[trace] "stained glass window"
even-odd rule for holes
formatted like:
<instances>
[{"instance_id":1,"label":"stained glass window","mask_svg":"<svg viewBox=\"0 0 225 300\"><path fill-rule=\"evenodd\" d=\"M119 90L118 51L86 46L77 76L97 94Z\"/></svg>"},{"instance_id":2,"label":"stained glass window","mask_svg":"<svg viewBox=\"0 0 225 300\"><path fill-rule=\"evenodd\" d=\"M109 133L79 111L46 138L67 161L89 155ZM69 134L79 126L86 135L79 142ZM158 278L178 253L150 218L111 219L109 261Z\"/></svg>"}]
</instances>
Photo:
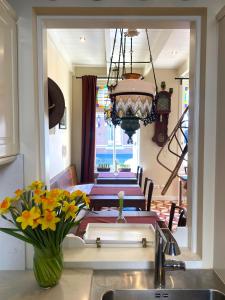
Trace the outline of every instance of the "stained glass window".
<instances>
[{"instance_id":1,"label":"stained glass window","mask_svg":"<svg viewBox=\"0 0 225 300\"><path fill-rule=\"evenodd\" d=\"M104 108L102 109L106 108L106 109L110 107L110 105L111 101L110 101L108 89L106 84L104 85L98 85L97 88L97 95L96 104L97 108Z\"/></svg>"},{"instance_id":2,"label":"stained glass window","mask_svg":"<svg viewBox=\"0 0 225 300\"><path fill-rule=\"evenodd\" d=\"M185 109L189 104L189 81L187 80L183 80L182 93L182 111L186 110Z\"/></svg>"},{"instance_id":3,"label":"stained glass window","mask_svg":"<svg viewBox=\"0 0 225 300\"><path fill-rule=\"evenodd\" d=\"M110 101L107 85L102 82L98 82L97 88L96 105L96 129L95 148L96 156L95 160L96 170L98 166L105 165L110 166L112 172L114 170L116 163L119 166L125 165L131 167L132 170L135 171L137 167L139 158L139 143L138 134L135 134L133 140L134 141L133 145L127 144L127 136L121 128L120 126L115 127L109 124L105 121L104 110L111 108L111 99Z\"/></svg>"}]
</instances>

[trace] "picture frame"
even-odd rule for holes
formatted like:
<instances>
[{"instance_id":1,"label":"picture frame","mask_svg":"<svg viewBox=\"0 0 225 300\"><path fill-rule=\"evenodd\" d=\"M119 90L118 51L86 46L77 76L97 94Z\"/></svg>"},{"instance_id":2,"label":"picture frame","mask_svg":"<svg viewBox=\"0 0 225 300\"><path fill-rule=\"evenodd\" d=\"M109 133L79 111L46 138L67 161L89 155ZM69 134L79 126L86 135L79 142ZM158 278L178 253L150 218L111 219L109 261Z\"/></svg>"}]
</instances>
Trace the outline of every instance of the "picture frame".
<instances>
[{"instance_id":1,"label":"picture frame","mask_svg":"<svg viewBox=\"0 0 225 300\"><path fill-rule=\"evenodd\" d=\"M60 122L59 123L59 129L67 129L67 108L65 107L64 113L62 118Z\"/></svg>"}]
</instances>

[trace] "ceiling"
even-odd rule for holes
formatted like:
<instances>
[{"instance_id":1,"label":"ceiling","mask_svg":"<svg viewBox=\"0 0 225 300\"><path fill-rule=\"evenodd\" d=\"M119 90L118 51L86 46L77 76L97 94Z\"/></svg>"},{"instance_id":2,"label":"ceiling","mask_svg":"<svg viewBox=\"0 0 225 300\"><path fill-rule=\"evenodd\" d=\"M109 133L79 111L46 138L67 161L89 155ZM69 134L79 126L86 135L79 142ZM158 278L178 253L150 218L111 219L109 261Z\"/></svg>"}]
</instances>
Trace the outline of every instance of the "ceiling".
<instances>
[{"instance_id":1,"label":"ceiling","mask_svg":"<svg viewBox=\"0 0 225 300\"><path fill-rule=\"evenodd\" d=\"M60 52L67 61L74 66L106 66L109 64L112 51L115 33L115 29L48 29L48 33L51 39ZM190 29L152 29L148 31L154 64L155 68L177 68L189 58ZM145 29L138 29L139 35L133 38L133 61L149 61L149 53ZM118 30L116 42L114 59L118 62L119 50L120 30ZM126 60L130 61L130 40L128 37L126 44ZM135 67L143 67L143 64L136 64ZM83 36L86 41L80 41Z\"/></svg>"}]
</instances>

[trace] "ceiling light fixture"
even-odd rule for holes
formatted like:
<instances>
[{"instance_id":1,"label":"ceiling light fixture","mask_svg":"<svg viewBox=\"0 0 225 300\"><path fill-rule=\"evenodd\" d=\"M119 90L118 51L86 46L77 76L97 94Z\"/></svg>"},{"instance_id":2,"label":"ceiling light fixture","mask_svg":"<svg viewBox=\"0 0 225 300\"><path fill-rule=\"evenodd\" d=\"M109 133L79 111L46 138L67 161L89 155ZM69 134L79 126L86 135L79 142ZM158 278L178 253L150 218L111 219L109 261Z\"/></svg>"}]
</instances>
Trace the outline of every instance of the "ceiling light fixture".
<instances>
[{"instance_id":1,"label":"ceiling light fixture","mask_svg":"<svg viewBox=\"0 0 225 300\"><path fill-rule=\"evenodd\" d=\"M145 31L146 37L146 46L149 52L149 61L137 62L133 60L134 49L133 48L133 39L140 34L136 29L128 29L125 33L123 29L116 29L113 44L113 46L108 75L107 85L110 93L111 107L105 110L105 116L106 120L115 126L120 125L121 127L129 137L128 144L133 144L132 136L140 127L139 121L142 121L145 126L157 120L158 116L155 110L155 95L158 91L150 44L147 28ZM142 80L143 76L140 74L133 72L133 64L138 64L150 64L152 68L154 80L154 84ZM117 36L119 30L119 53L115 53L116 44L118 39ZM127 55L126 50L128 42L129 39L130 50ZM118 78L122 78L121 82ZM117 55L117 61L115 58Z\"/></svg>"}]
</instances>

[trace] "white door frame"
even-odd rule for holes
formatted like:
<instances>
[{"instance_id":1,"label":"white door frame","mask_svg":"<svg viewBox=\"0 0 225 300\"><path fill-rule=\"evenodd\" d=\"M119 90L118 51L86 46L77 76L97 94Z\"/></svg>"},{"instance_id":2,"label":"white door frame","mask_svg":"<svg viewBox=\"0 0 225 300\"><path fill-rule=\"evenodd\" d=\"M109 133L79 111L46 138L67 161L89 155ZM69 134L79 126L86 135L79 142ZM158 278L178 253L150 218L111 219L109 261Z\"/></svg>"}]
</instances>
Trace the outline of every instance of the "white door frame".
<instances>
[{"instance_id":1,"label":"white door frame","mask_svg":"<svg viewBox=\"0 0 225 300\"><path fill-rule=\"evenodd\" d=\"M199 138L199 123L200 83L201 36L201 16L147 16L149 17L133 16L109 16L105 17L87 16L37 16L37 26L38 80L39 104L40 147L41 160L40 164L41 176L48 186L49 184L49 144L48 137L49 133L48 122L48 104L47 81L47 58L46 43L47 37L46 28L62 28L63 21L66 24L70 24L70 28L89 28L95 24L95 28L112 28L112 24L118 27L133 25L136 24L141 21L142 27L147 28L152 21L157 21L168 22L177 21L178 25L183 22L195 24L196 30L195 55L196 59L194 67L195 71L193 100L190 105L191 107L190 122L192 122L192 134L193 138L190 151L193 155L192 160L192 164L189 168L192 172L192 176L193 180L189 186L190 195L189 196L190 200L188 204L191 215L188 219L189 235L189 248L196 254L198 241L197 230L197 219L198 213L197 209L198 191L198 160L199 146L198 142Z\"/></svg>"}]
</instances>

